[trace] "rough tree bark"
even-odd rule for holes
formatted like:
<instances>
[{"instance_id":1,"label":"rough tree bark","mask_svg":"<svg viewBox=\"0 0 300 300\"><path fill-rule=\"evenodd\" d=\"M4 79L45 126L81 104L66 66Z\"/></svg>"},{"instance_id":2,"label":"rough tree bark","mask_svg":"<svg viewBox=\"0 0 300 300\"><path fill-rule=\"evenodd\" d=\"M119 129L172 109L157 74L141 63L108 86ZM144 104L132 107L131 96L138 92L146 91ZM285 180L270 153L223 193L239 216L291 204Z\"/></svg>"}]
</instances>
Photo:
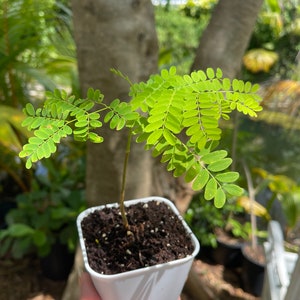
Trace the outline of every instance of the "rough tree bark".
<instances>
[{"instance_id":1,"label":"rough tree bark","mask_svg":"<svg viewBox=\"0 0 300 300\"><path fill-rule=\"evenodd\" d=\"M192 66L192 70L201 69L205 69L209 67L216 68L218 67L222 69L225 76L232 78L237 77L241 67L242 58L248 45L257 17L259 11L264 0L249 0L245 1L237 0L220 0L214 10L210 21L201 38L194 62Z\"/></svg>"},{"instance_id":2,"label":"rough tree bark","mask_svg":"<svg viewBox=\"0 0 300 300\"><path fill-rule=\"evenodd\" d=\"M114 68L119 70L125 74L134 82L147 79L150 74L157 71L157 58L158 49L154 21L153 7L149 0L136 1L128 0L121 1L113 0L109 1L101 0L94 1L90 0L73 0L72 5L74 20L74 31L77 50L80 85L84 94L89 87L99 88L104 94L106 101L111 101L117 98L126 99L130 87L127 82L113 74L109 69ZM101 129L106 141L101 144L89 144L87 152L87 173L86 180L88 205L100 204L119 201L122 167L126 142L126 132L118 133L112 132L106 128ZM148 153L144 152L142 145L133 145L130 160L129 172L126 194L127 199L148 195L151 187L151 161Z\"/></svg>"},{"instance_id":3,"label":"rough tree bark","mask_svg":"<svg viewBox=\"0 0 300 300\"><path fill-rule=\"evenodd\" d=\"M100 89L105 96L105 101L111 101L117 98L126 100L129 89L128 82L117 77L110 72L111 68L118 69L130 78L132 82L144 80L157 71L158 44L155 29L153 7L150 0L72 0L72 6L75 40L77 48L77 54L80 84L83 96L89 87ZM102 133L105 139L105 143L98 145L88 144L87 155L86 194L88 206L90 206L119 201L122 167L127 137L125 132L112 133L104 126ZM130 157L127 187L126 192L126 198L128 199L150 195L152 174L151 169L152 162L148 153L143 150L143 145L133 145ZM79 299L78 292L78 274L82 268L82 261L81 256L77 250L74 269L70 276L62 300L70 300Z\"/></svg>"}]
</instances>

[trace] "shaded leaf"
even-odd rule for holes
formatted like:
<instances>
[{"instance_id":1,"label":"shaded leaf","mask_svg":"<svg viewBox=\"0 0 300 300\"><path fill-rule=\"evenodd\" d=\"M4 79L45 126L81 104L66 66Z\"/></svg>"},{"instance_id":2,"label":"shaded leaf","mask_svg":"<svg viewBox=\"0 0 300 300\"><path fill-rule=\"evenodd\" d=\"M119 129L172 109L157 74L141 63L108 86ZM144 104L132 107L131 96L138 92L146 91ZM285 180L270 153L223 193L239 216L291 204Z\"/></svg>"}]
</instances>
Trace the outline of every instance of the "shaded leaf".
<instances>
[{"instance_id":1,"label":"shaded leaf","mask_svg":"<svg viewBox=\"0 0 300 300\"><path fill-rule=\"evenodd\" d=\"M193 182L192 186L193 190L201 190L207 183L209 179L209 172L205 169L201 169Z\"/></svg>"},{"instance_id":2,"label":"shaded leaf","mask_svg":"<svg viewBox=\"0 0 300 300\"><path fill-rule=\"evenodd\" d=\"M240 187L234 184L224 184L223 187L224 190L229 194L233 196L241 196L243 194L244 190Z\"/></svg>"}]
</instances>

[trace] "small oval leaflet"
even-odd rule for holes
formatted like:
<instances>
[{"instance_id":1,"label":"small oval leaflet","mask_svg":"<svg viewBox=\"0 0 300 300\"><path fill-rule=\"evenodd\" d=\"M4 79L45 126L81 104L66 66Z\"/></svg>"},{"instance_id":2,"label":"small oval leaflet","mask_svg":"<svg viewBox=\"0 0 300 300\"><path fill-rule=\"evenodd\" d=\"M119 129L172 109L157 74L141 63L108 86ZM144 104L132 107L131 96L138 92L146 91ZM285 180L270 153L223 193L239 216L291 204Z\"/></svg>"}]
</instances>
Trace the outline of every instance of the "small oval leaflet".
<instances>
[{"instance_id":1,"label":"small oval leaflet","mask_svg":"<svg viewBox=\"0 0 300 300\"><path fill-rule=\"evenodd\" d=\"M35 110L32 104L31 103L27 103L25 107L25 111L27 114L27 115L31 116L35 116Z\"/></svg>"},{"instance_id":2,"label":"small oval leaflet","mask_svg":"<svg viewBox=\"0 0 300 300\"><path fill-rule=\"evenodd\" d=\"M211 152L202 156L201 159L204 163L209 164L213 163L214 162L218 161L226 157L228 153L227 152L226 150L216 150L218 151Z\"/></svg>"},{"instance_id":3,"label":"small oval leaflet","mask_svg":"<svg viewBox=\"0 0 300 300\"><path fill-rule=\"evenodd\" d=\"M216 161L208 165L208 169L213 172L218 172L222 171L226 169L231 165L232 161L232 159L230 158L225 158L218 161Z\"/></svg>"},{"instance_id":4,"label":"small oval leaflet","mask_svg":"<svg viewBox=\"0 0 300 300\"><path fill-rule=\"evenodd\" d=\"M217 190L217 183L215 179L214 178L210 178L205 187L204 197L206 200L210 200L214 198L216 194Z\"/></svg>"},{"instance_id":5,"label":"small oval leaflet","mask_svg":"<svg viewBox=\"0 0 300 300\"><path fill-rule=\"evenodd\" d=\"M218 188L214 199L214 203L215 207L220 208L222 208L224 205L226 200L226 196L225 193L222 188Z\"/></svg>"},{"instance_id":6,"label":"small oval leaflet","mask_svg":"<svg viewBox=\"0 0 300 300\"><path fill-rule=\"evenodd\" d=\"M147 144L151 144L152 145L156 144L162 135L163 134L163 130L162 129L158 129L154 131L149 135L149 136L147 140Z\"/></svg>"},{"instance_id":7,"label":"small oval leaflet","mask_svg":"<svg viewBox=\"0 0 300 300\"><path fill-rule=\"evenodd\" d=\"M241 196L243 193L243 189L240 187L234 184L224 184L223 187L224 190L229 194L233 196Z\"/></svg>"},{"instance_id":8,"label":"small oval leaflet","mask_svg":"<svg viewBox=\"0 0 300 300\"><path fill-rule=\"evenodd\" d=\"M215 77L215 73L213 69L212 68L208 68L206 72L207 75L209 79L213 79Z\"/></svg>"},{"instance_id":9,"label":"small oval leaflet","mask_svg":"<svg viewBox=\"0 0 300 300\"><path fill-rule=\"evenodd\" d=\"M88 137L89 137L90 140L94 143L102 143L104 139L102 138L104 137L102 137L97 134L93 132L90 132Z\"/></svg>"},{"instance_id":10,"label":"small oval leaflet","mask_svg":"<svg viewBox=\"0 0 300 300\"><path fill-rule=\"evenodd\" d=\"M236 181L239 177L239 173L237 172L228 172L224 173L218 174L216 176L216 179L220 181L220 182L227 183L231 183Z\"/></svg>"},{"instance_id":11,"label":"small oval leaflet","mask_svg":"<svg viewBox=\"0 0 300 300\"><path fill-rule=\"evenodd\" d=\"M201 190L207 183L209 179L209 172L205 169L201 169L199 173L196 177L194 181L192 186L194 190Z\"/></svg>"}]
</instances>

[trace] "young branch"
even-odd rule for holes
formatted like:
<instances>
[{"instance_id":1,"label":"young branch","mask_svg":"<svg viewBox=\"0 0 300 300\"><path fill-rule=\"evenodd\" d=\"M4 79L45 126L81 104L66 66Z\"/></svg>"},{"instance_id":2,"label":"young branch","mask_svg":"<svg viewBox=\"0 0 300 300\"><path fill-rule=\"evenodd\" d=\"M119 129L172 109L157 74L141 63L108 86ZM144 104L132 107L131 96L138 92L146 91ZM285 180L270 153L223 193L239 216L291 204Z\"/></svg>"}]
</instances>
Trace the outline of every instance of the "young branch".
<instances>
[{"instance_id":1,"label":"young branch","mask_svg":"<svg viewBox=\"0 0 300 300\"><path fill-rule=\"evenodd\" d=\"M120 210L124 226L127 228L129 227L129 226L126 214L124 202L125 198L126 179L127 169L129 157L131 146L132 131L130 129L128 136L125 154L123 167L122 180L121 190L120 199Z\"/></svg>"},{"instance_id":2,"label":"young branch","mask_svg":"<svg viewBox=\"0 0 300 300\"><path fill-rule=\"evenodd\" d=\"M248 187L250 202L250 208L251 228L251 238L252 248L254 248L254 250L257 246L257 239L256 235L257 227L256 217L254 213L254 208L255 194L255 190L253 186L253 183L251 175L248 167L244 161L243 164L243 165L245 172Z\"/></svg>"}]
</instances>

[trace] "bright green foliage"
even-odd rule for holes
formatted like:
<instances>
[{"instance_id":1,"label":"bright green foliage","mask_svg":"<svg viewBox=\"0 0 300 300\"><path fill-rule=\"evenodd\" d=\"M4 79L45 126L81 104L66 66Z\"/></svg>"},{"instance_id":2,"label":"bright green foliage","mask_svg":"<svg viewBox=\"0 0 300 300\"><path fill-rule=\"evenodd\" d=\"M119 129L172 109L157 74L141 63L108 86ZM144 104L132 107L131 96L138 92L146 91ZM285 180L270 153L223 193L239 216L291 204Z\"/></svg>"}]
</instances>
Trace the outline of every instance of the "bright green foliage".
<instances>
[{"instance_id":1,"label":"bright green foliage","mask_svg":"<svg viewBox=\"0 0 300 300\"><path fill-rule=\"evenodd\" d=\"M132 111L130 105L125 102L122 103L118 100L113 101L109 106L103 103L103 96L99 90L88 89L87 99L77 99L73 96L68 96L66 92L57 90L47 93L47 99L44 104L43 108L35 109L32 104L28 103L25 108L24 111L27 116L22 125L27 126L29 130L34 130L34 136L30 138L19 155L21 157L27 157L26 167L31 168L33 163L43 158L47 158L56 151L56 144L60 142L62 138L64 138L73 134L75 140L83 142L89 140L94 143L102 143L103 137L98 135L94 130L103 126L100 117L102 112L108 111L105 116L105 122L110 122L110 128L120 130L125 126L127 121L136 119L139 115ZM93 110L96 103L100 106L100 110Z\"/></svg>"},{"instance_id":2,"label":"bright green foliage","mask_svg":"<svg viewBox=\"0 0 300 300\"><path fill-rule=\"evenodd\" d=\"M218 124L221 118L228 120L233 109L255 118L257 112L262 109L259 104L260 98L257 93L258 86L240 80L223 78L221 69L194 72L189 75L180 76L176 74L176 68L172 67L168 70L163 70L160 75L154 75L146 82L131 85L130 95L133 99L128 103L117 99L107 106L103 101L103 96L98 90L89 89L87 99L77 99L73 96L69 96L64 92L57 91L48 94L48 98L43 108L35 110L32 105L28 104L25 109L27 117L23 125L34 131L34 135L20 153L20 157L27 157L27 168L31 167L33 162L48 156L57 150L55 144L59 143L62 138L73 134L76 140L83 141L102 142L103 138L93 130L102 126L101 118L109 124L110 128L119 130L127 126L136 137L136 142L144 142L146 149L152 150L153 156L161 156L161 162L166 163L168 171L172 171L174 176L184 175L187 182L193 181L193 189L198 190L204 189L204 196L206 200L214 200L215 206L222 207L226 199L226 193L235 196L240 195L243 190L233 183L238 177L238 173L227 170L232 161L225 150L215 150L217 143L221 138L221 130ZM101 109L93 110L96 103Z\"/></svg>"}]
</instances>

